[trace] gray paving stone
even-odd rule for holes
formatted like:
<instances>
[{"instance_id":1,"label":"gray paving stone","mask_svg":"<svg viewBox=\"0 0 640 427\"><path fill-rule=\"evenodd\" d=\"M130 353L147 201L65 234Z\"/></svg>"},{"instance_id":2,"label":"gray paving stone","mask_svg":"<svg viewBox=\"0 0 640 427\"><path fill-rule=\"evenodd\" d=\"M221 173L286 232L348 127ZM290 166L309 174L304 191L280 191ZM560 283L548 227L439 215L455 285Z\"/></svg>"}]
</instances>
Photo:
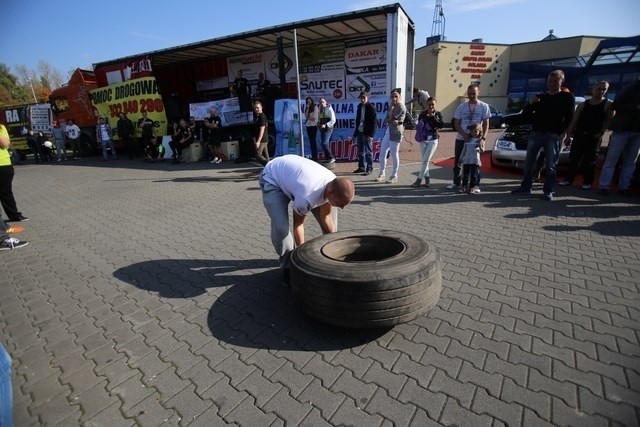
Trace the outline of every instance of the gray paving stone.
<instances>
[{"instance_id":1,"label":"gray paving stone","mask_svg":"<svg viewBox=\"0 0 640 427\"><path fill-rule=\"evenodd\" d=\"M23 210L32 216L23 235L32 245L0 257L0 271L8 271L0 288L0 334L13 358L14 412L18 425L251 425L255 422L271 426L347 424L390 427L394 425L638 425L640 385L640 323L637 236L621 233L621 224L640 219L640 204L613 203L567 189L552 206L503 194L505 185L516 184L517 177L492 171L484 175L483 195L472 201L441 189L450 180L450 169L433 165L433 187L417 198L408 188L379 186L356 175L358 199L341 214L341 229L357 229L366 216L371 227L398 229L424 237L441 250L444 287L438 306L426 315L375 335L327 328L301 314L288 290L281 287L256 180L245 175L254 166L225 164L215 170L204 164L151 165L122 161L105 164L87 159L51 168L28 164L17 167L14 189ZM104 222L104 216L119 217L125 207L130 220L115 228ZM422 217L429 210L429 224L386 219ZM322 234L315 221L306 221L308 238ZM412 182L414 167L401 168L402 180ZM175 233L172 218L181 218L183 232ZM215 217L219 225L213 230L206 220ZM472 237L466 230L470 224L476 231ZM54 240L50 230L60 231Z\"/></svg>"}]
</instances>

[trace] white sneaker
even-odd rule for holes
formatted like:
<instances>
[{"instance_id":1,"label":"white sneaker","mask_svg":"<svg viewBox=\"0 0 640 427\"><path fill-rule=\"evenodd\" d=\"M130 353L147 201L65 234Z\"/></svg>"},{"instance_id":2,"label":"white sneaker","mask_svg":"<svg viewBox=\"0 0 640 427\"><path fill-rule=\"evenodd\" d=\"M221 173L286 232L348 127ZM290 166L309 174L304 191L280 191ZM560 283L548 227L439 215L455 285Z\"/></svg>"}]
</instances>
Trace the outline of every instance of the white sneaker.
<instances>
[{"instance_id":1,"label":"white sneaker","mask_svg":"<svg viewBox=\"0 0 640 427\"><path fill-rule=\"evenodd\" d=\"M211 164L218 163L219 158L215 157L214 159L210 161Z\"/></svg>"},{"instance_id":2,"label":"white sneaker","mask_svg":"<svg viewBox=\"0 0 640 427\"><path fill-rule=\"evenodd\" d=\"M453 183L448 185L447 186L446 188L450 190L457 190L460 186Z\"/></svg>"},{"instance_id":3,"label":"white sneaker","mask_svg":"<svg viewBox=\"0 0 640 427\"><path fill-rule=\"evenodd\" d=\"M397 183L397 177L391 177L385 182L388 183Z\"/></svg>"},{"instance_id":4,"label":"white sneaker","mask_svg":"<svg viewBox=\"0 0 640 427\"><path fill-rule=\"evenodd\" d=\"M593 187L589 184L584 184L583 186L582 184L582 189L584 190L588 190L592 188Z\"/></svg>"},{"instance_id":5,"label":"white sneaker","mask_svg":"<svg viewBox=\"0 0 640 427\"><path fill-rule=\"evenodd\" d=\"M385 180L385 175L383 174L379 175L375 180L377 182L384 182Z\"/></svg>"},{"instance_id":6,"label":"white sneaker","mask_svg":"<svg viewBox=\"0 0 640 427\"><path fill-rule=\"evenodd\" d=\"M481 192L480 188L476 186L477 187L473 187L470 191L471 194L477 194L481 193Z\"/></svg>"},{"instance_id":7,"label":"white sneaker","mask_svg":"<svg viewBox=\"0 0 640 427\"><path fill-rule=\"evenodd\" d=\"M215 162L217 164L218 164L222 163L222 159L218 158Z\"/></svg>"}]
</instances>

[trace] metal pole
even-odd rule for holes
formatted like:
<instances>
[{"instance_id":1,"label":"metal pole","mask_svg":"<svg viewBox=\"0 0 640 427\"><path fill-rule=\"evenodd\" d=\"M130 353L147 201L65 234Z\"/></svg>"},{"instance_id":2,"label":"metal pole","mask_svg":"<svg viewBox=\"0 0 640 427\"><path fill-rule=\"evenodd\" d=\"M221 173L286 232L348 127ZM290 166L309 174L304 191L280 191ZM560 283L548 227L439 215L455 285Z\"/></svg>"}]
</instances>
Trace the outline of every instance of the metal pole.
<instances>
[{"instance_id":1,"label":"metal pole","mask_svg":"<svg viewBox=\"0 0 640 427\"><path fill-rule=\"evenodd\" d=\"M37 99L33 86L31 78L28 78L28 82L31 89L35 104L36 103L38 103Z\"/></svg>"},{"instance_id":2,"label":"metal pole","mask_svg":"<svg viewBox=\"0 0 640 427\"><path fill-rule=\"evenodd\" d=\"M298 45L297 44L297 32L295 28L293 30L294 51L295 63L296 78L297 90L297 108L299 120L298 121L300 137L301 150L300 154L303 158L305 156L305 152L304 148L305 146L304 141L305 141L304 137L302 117L301 104L300 78L299 71Z\"/></svg>"}]
</instances>

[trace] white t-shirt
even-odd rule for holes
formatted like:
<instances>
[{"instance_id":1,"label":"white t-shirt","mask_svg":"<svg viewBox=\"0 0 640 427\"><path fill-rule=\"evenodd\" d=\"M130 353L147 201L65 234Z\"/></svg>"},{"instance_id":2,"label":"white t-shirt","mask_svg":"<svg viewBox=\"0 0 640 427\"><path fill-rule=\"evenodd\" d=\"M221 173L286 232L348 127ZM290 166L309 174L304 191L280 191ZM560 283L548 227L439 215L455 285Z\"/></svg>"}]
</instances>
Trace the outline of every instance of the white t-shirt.
<instances>
[{"instance_id":1,"label":"white t-shirt","mask_svg":"<svg viewBox=\"0 0 640 427\"><path fill-rule=\"evenodd\" d=\"M101 138L106 141L111 139L107 125L100 125Z\"/></svg>"},{"instance_id":2,"label":"white t-shirt","mask_svg":"<svg viewBox=\"0 0 640 427\"><path fill-rule=\"evenodd\" d=\"M79 137L80 133L80 129L77 125L73 124L71 125L66 125L65 127L65 131L70 139L76 139Z\"/></svg>"},{"instance_id":3,"label":"white t-shirt","mask_svg":"<svg viewBox=\"0 0 640 427\"><path fill-rule=\"evenodd\" d=\"M478 101L477 104L473 105L468 102L463 103L458 106L453 116L453 118L460 121L460 127L464 133L466 132L468 125L476 123L481 124L483 120L491 118L490 106L482 101ZM461 140L461 137L457 138Z\"/></svg>"},{"instance_id":4,"label":"white t-shirt","mask_svg":"<svg viewBox=\"0 0 640 427\"><path fill-rule=\"evenodd\" d=\"M306 215L309 211L326 203L324 192L326 185L336 178L335 174L316 162L297 155L284 155L271 160L265 167L263 171L263 180L278 187L293 202L293 210L301 215Z\"/></svg>"}]
</instances>

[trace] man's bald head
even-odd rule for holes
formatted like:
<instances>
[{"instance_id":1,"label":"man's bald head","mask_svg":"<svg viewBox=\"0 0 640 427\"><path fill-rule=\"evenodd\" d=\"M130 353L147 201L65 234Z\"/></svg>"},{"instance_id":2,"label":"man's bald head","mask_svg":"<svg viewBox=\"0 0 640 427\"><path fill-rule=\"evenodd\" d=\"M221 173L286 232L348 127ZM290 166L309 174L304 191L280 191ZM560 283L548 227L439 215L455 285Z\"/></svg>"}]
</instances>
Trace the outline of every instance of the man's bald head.
<instances>
[{"instance_id":1,"label":"man's bald head","mask_svg":"<svg viewBox=\"0 0 640 427\"><path fill-rule=\"evenodd\" d=\"M327 185L326 196L332 206L343 208L347 205L351 203L355 195L355 186L352 180L346 177L337 177Z\"/></svg>"}]
</instances>

